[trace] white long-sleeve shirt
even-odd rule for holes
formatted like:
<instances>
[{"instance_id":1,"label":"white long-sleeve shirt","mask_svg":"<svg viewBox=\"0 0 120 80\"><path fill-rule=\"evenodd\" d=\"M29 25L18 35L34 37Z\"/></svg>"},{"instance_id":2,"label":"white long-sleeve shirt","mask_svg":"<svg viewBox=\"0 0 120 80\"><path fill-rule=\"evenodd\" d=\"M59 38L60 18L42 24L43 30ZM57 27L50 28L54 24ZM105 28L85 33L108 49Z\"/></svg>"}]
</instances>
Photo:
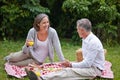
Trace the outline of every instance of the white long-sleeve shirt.
<instances>
[{"instance_id":1,"label":"white long-sleeve shirt","mask_svg":"<svg viewBox=\"0 0 120 80\"><path fill-rule=\"evenodd\" d=\"M83 61L76 63L72 63L72 67L75 68L86 68L94 66L100 68L98 69L104 70L104 65L105 61L104 52L103 46L100 40L91 32L85 39L83 39L82 43L82 47Z\"/></svg>"}]
</instances>

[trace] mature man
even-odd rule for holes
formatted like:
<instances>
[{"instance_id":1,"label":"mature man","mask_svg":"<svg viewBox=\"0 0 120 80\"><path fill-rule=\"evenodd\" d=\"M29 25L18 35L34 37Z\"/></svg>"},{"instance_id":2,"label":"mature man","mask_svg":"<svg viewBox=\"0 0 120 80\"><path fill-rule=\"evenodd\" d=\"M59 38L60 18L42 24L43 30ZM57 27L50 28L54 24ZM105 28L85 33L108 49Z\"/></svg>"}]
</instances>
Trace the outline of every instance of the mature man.
<instances>
[{"instance_id":1,"label":"mature man","mask_svg":"<svg viewBox=\"0 0 120 80\"><path fill-rule=\"evenodd\" d=\"M104 71L104 65L105 61L104 52L103 46L100 40L93 34L91 30L92 28L91 22L88 19L84 18L77 21L77 31L79 35L80 38L82 38L82 50L83 60L80 62L74 62L74 63L67 61L62 62L62 66L63 64L66 68L63 69L63 70L53 73L51 73L47 75L41 76L38 80L44 79L45 80L73 80L88 79L92 79L97 76L100 76L102 71L103 69Z\"/></svg>"}]
</instances>

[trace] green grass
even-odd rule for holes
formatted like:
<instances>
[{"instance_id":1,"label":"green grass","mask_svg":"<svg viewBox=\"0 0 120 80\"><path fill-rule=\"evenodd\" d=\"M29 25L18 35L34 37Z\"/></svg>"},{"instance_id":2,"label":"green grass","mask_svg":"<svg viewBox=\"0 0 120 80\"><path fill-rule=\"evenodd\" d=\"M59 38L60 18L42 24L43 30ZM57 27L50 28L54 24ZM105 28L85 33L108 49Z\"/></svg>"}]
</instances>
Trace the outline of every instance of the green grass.
<instances>
[{"instance_id":1,"label":"green grass","mask_svg":"<svg viewBox=\"0 0 120 80\"><path fill-rule=\"evenodd\" d=\"M0 41L0 62L1 60L0 67L0 80L21 80L13 77L11 77L7 75L4 69L4 65L5 61L3 59L5 56L12 52L15 52L21 50L22 46L24 45L24 41L20 40L21 41L15 41L17 42L11 41ZM120 46L110 47L105 46L106 50L107 48L106 60L110 61L112 64L112 69L114 73L114 78L115 76L114 80L119 80L120 78L120 66L119 68L120 62L119 63L120 59ZM62 48L65 58L71 61L75 61L76 59L75 51L82 46L80 45L73 45L72 42L71 42L68 40L62 40L61 42ZM58 58L55 54L55 61L58 61ZM26 77L22 80L28 80L28 78ZM45 61L48 62L48 60Z\"/></svg>"}]
</instances>

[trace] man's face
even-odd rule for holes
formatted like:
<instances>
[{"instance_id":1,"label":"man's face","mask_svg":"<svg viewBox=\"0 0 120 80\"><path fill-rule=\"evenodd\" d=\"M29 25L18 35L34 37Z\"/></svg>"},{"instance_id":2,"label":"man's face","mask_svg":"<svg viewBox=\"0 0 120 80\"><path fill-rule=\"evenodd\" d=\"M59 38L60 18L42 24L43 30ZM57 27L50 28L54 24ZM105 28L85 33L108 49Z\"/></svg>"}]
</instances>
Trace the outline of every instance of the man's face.
<instances>
[{"instance_id":1,"label":"man's face","mask_svg":"<svg viewBox=\"0 0 120 80\"><path fill-rule=\"evenodd\" d=\"M84 38L85 34L85 29L81 28L83 27L78 27L77 25L77 31L79 35L80 38Z\"/></svg>"}]
</instances>

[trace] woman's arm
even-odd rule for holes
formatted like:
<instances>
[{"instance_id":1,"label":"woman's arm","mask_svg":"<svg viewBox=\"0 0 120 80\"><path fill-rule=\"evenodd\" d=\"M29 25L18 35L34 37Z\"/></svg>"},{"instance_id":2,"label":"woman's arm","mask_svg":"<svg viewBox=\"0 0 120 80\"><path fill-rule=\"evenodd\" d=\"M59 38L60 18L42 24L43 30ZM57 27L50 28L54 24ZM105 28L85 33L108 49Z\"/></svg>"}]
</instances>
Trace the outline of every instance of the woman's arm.
<instances>
[{"instance_id":1,"label":"woman's arm","mask_svg":"<svg viewBox=\"0 0 120 80\"><path fill-rule=\"evenodd\" d=\"M34 36L35 38L34 32L34 28L31 28L28 33L25 44L24 45L22 48L23 52L25 53L29 53L29 46L30 46L29 42L32 41L34 42Z\"/></svg>"},{"instance_id":2,"label":"woman's arm","mask_svg":"<svg viewBox=\"0 0 120 80\"><path fill-rule=\"evenodd\" d=\"M58 56L60 61L64 61L65 60L64 56L62 52L60 41L57 33L55 29L54 31L53 36L53 40L52 38L53 42L53 44L56 52Z\"/></svg>"}]
</instances>

